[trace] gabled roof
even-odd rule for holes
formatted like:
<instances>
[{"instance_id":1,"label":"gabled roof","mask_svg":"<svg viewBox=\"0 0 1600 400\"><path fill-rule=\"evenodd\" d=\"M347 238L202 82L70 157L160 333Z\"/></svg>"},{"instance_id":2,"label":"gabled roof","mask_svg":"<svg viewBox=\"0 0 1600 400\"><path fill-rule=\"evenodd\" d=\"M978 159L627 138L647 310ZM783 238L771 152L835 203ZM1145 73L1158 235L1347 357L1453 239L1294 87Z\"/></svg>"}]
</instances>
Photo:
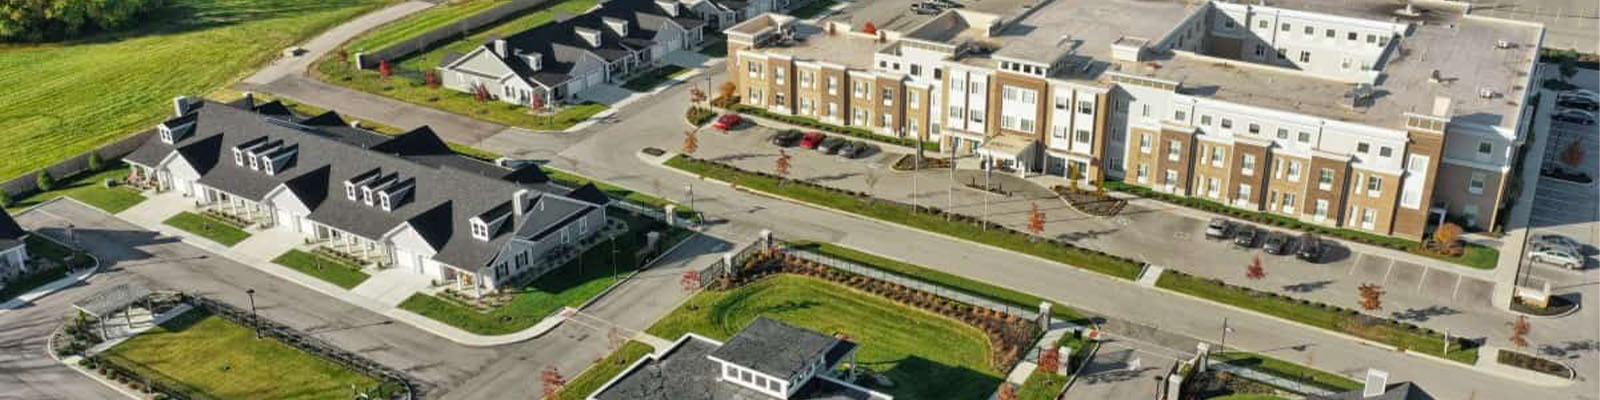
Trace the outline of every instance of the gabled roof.
<instances>
[{"instance_id":1,"label":"gabled roof","mask_svg":"<svg viewBox=\"0 0 1600 400\"><path fill-rule=\"evenodd\" d=\"M19 225L6 210L0 207L0 252L14 248L23 244L22 240L28 235L28 232Z\"/></svg>"},{"instance_id":2,"label":"gabled roof","mask_svg":"<svg viewBox=\"0 0 1600 400\"><path fill-rule=\"evenodd\" d=\"M506 37L507 50L512 56L502 57L492 51L493 42L487 43L478 49L489 54L481 55L476 51L463 56L446 58L441 67L449 68L466 57L486 56L498 59L522 78L547 87L553 87L569 81L574 67L586 56L606 62L614 62L653 45L656 34L669 21L687 29L697 29L706 23L686 7L680 7L679 17L672 17L653 0L612 0L603 3L596 9L584 14L556 20ZM578 27L600 31L601 45L595 47L576 33ZM606 17L624 20L628 23L627 36L620 36L603 22ZM536 72L520 54L542 54L541 68Z\"/></svg>"},{"instance_id":3,"label":"gabled roof","mask_svg":"<svg viewBox=\"0 0 1600 400\"><path fill-rule=\"evenodd\" d=\"M1357 390L1335 394L1328 396L1311 396L1316 400L1435 400L1432 396L1428 394L1419 387L1411 382L1402 382L1388 385L1384 393L1373 397L1363 397L1363 390Z\"/></svg>"},{"instance_id":4,"label":"gabled roof","mask_svg":"<svg viewBox=\"0 0 1600 400\"><path fill-rule=\"evenodd\" d=\"M799 373L818 360L833 354L846 354L855 347L853 343L806 329L796 327L764 317L758 317L710 355L713 357L781 379L788 379Z\"/></svg>"},{"instance_id":5,"label":"gabled roof","mask_svg":"<svg viewBox=\"0 0 1600 400\"><path fill-rule=\"evenodd\" d=\"M471 237L469 219L490 210L508 206L515 194L524 189L541 198L561 198L570 203L596 205L560 196L568 191L550 186L542 173L507 169L455 154L431 129L424 127L393 137L350 126L334 111L305 119L270 116L219 103L204 103L185 117L195 120L195 132L170 145L153 136L133 152L139 164L154 165L175 152L200 172L199 183L253 201L260 201L279 186L289 189L310 211L307 219L376 241L403 224L411 226L434 247L436 261L467 269L487 265L516 230L527 224L545 229L551 224L563 222L570 213L559 210L547 214L533 209L486 242ZM372 171L416 184L388 210L346 198L345 181ZM273 175L233 163L232 148L258 142L278 142L298 148L295 162Z\"/></svg>"}]
</instances>

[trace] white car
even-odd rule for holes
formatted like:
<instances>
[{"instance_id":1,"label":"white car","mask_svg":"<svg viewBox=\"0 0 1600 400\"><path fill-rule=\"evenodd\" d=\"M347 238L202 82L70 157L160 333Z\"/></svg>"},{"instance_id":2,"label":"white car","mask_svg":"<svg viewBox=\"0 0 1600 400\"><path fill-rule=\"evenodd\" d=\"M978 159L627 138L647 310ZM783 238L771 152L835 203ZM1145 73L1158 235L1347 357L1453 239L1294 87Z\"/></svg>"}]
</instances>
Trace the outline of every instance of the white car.
<instances>
[{"instance_id":1,"label":"white car","mask_svg":"<svg viewBox=\"0 0 1600 400\"><path fill-rule=\"evenodd\" d=\"M1529 253L1529 257L1532 262L1550 264L1573 270L1581 269L1585 263L1585 259L1574 251L1570 249L1557 246L1541 245L1535 245Z\"/></svg>"}]
</instances>

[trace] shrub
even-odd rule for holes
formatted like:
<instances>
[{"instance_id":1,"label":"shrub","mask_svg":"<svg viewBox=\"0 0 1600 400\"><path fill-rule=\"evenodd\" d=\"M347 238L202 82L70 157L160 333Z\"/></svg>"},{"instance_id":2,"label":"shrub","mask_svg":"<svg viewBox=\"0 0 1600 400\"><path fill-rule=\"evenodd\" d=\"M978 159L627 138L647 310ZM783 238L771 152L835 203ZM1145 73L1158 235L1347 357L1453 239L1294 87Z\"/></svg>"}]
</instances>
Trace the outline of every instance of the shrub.
<instances>
[{"instance_id":1,"label":"shrub","mask_svg":"<svg viewBox=\"0 0 1600 400\"><path fill-rule=\"evenodd\" d=\"M55 183L55 179L48 170L41 170L36 177L36 185L40 191L49 191L54 189Z\"/></svg>"},{"instance_id":2,"label":"shrub","mask_svg":"<svg viewBox=\"0 0 1600 400\"><path fill-rule=\"evenodd\" d=\"M87 160L89 172L96 172L104 169L104 161L98 151L91 151Z\"/></svg>"}]
</instances>

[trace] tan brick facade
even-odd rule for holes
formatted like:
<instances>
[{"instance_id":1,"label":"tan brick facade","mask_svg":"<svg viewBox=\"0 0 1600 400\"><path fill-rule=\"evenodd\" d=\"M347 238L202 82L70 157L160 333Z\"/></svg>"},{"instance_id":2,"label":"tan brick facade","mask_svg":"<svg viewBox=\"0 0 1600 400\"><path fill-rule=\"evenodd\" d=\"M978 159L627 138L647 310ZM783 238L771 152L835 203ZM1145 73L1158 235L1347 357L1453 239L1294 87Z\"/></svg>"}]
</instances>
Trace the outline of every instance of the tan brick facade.
<instances>
[{"instance_id":1,"label":"tan brick facade","mask_svg":"<svg viewBox=\"0 0 1600 400\"><path fill-rule=\"evenodd\" d=\"M1228 189L1229 197L1237 207L1253 210L1260 210L1264 209L1267 192L1267 179L1270 175L1270 152L1266 146L1238 141L1232 147L1233 152ZM1239 201L1243 198L1243 204ZM1246 166L1247 161L1251 164Z\"/></svg>"},{"instance_id":2,"label":"tan brick facade","mask_svg":"<svg viewBox=\"0 0 1600 400\"><path fill-rule=\"evenodd\" d=\"M1425 175L1413 177L1407 179L1424 179L1424 188L1434 188L1444 146L1444 136L1440 134L1416 131L1408 132L1409 142L1405 153L1429 157ZM1433 190L1422 190L1419 208L1414 209L1403 207L1396 207L1392 231L1394 235L1414 239L1421 239L1424 235L1430 214L1429 210L1433 202Z\"/></svg>"},{"instance_id":3,"label":"tan brick facade","mask_svg":"<svg viewBox=\"0 0 1600 400\"><path fill-rule=\"evenodd\" d=\"M1231 182L1232 174L1232 146L1227 144L1203 140L1197 140L1194 154L1195 160L1191 182L1191 195L1231 205L1232 195L1228 189L1232 186Z\"/></svg>"}]
</instances>

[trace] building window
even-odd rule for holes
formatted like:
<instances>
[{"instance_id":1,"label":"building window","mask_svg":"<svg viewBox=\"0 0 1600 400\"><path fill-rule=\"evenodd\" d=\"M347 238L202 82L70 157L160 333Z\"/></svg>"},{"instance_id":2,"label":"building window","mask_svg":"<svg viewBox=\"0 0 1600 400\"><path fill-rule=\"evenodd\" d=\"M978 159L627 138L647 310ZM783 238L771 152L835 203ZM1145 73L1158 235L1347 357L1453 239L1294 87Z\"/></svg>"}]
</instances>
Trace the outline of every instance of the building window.
<instances>
[{"instance_id":1,"label":"building window","mask_svg":"<svg viewBox=\"0 0 1600 400\"><path fill-rule=\"evenodd\" d=\"M1353 32L1348 32L1347 37L1348 40L1353 41L1357 40L1358 36L1358 34L1359 33L1351 31Z\"/></svg>"},{"instance_id":2,"label":"building window","mask_svg":"<svg viewBox=\"0 0 1600 400\"><path fill-rule=\"evenodd\" d=\"M1151 138L1149 134L1140 135L1139 146L1141 153L1147 154L1151 152Z\"/></svg>"},{"instance_id":3,"label":"building window","mask_svg":"<svg viewBox=\"0 0 1600 400\"><path fill-rule=\"evenodd\" d=\"M961 107L957 106L951 106L950 111L950 119L961 119L965 115L965 111Z\"/></svg>"},{"instance_id":4,"label":"building window","mask_svg":"<svg viewBox=\"0 0 1600 400\"><path fill-rule=\"evenodd\" d=\"M921 66L916 64L911 64L909 67L910 74L914 76L921 76Z\"/></svg>"},{"instance_id":5,"label":"building window","mask_svg":"<svg viewBox=\"0 0 1600 400\"><path fill-rule=\"evenodd\" d=\"M1308 25L1304 27L1303 32L1306 35L1314 35L1315 31L1314 27Z\"/></svg>"},{"instance_id":6,"label":"building window","mask_svg":"<svg viewBox=\"0 0 1600 400\"><path fill-rule=\"evenodd\" d=\"M1277 131L1276 137L1279 139L1288 139L1288 131L1285 129L1280 128Z\"/></svg>"},{"instance_id":7,"label":"building window","mask_svg":"<svg viewBox=\"0 0 1600 400\"><path fill-rule=\"evenodd\" d=\"M1027 132L1034 132L1034 120L1027 118L1022 118L1019 125L1020 131Z\"/></svg>"},{"instance_id":8,"label":"building window","mask_svg":"<svg viewBox=\"0 0 1600 400\"><path fill-rule=\"evenodd\" d=\"M1309 143L1311 140L1311 134L1308 132L1299 132L1298 137L1298 141L1301 143Z\"/></svg>"},{"instance_id":9,"label":"building window","mask_svg":"<svg viewBox=\"0 0 1600 400\"><path fill-rule=\"evenodd\" d=\"M738 370L730 365L725 365L725 377L737 379L738 375Z\"/></svg>"},{"instance_id":10,"label":"building window","mask_svg":"<svg viewBox=\"0 0 1600 400\"><path fill-rule=\"evenodd\" d=\"M907 92L908 101L907 102L909 107L919 107L919 97L917 91L912 90Z\"/></svg>"},{"instance_id":11,"label":"building window","mask_svg":"<svg viewBox=\"0 0 1600 400\"><path fill-rule=\"evenodd\" d=\"M1392 156L1392 148L1385 146L1380 147L1379 154L1381 157L1387 158Z\"/></svg>"},{"instance_id":12,"label":"building window","mask_svg":"<svg viewBox=\"0 0 1600 400\"><path fill-rule=\"evenodd\" d=\"M894 92L892 88L882 88L882 98L884 105L891 105L893 100Z\"/></svg>"},{"instance_id":13,"label":"building window","mask_svg":"<svg viewBox=\"0 0 1600 400\"><path fill-rule=\"evenodd\" d=\"M1289 181L1294 182L1299 182L1301 177L1301 164L1297 161L1290 161L1288 168L1288 177Z\"/></svg>"},{"instance_id":14,"label":"building window","mask_svg":"<svg viewBox=\"0 0 1600 400\"><path fill-rule=\"evenodd\" d=\"M1248 132L1252 134L1259 134L1261 129L1260 125L1255 123L1252 123L1248 125Z\"/></svg>"},{"instance_id":15,"label":"building window","mask_svg":"<svg viewBox=\"0 0 1600 400\"><path fill-rule=\"evenodd\" d=\"M1148 182L1148 166L1145 164L1139 164L1136 168L1136 174L1137 182L1142 183Z\"/></svg>"},{"instance_id":16,"label":"building window","mask_svg":"<svg viewBox=\"0 0 1600 400\"><path fill-rule=\"evenodd\" d=\"M837 95L837 77L830 76L827 77L826 90L829 95Z\"/></svg>"},{"instance_id":17,"label":"building window","mask_svg":"<svg viewBox=\"0 0 1600 400\"><path fill-rule=\"evenodd\" d=\"M1222 118L1220 122L1220 127L1224 129L1231 129L1232 127L1232 123L1231 119L1227 118Z\"/></svg>"},{"instance_id":18,"label":"building window","mask_svg":"<svg viewBox=\"0 0 1600 400\"><path fill-rule=\"evenodd\" d=\"M1368 177L1367 184L1367 193L1369 197L1380 197L1382 192L1382 179L1376 176Z\"/></svg>"},{"instance_id":19,"label":"building window","mask_svg":"<svg viewBox=\"0 0 1600 400\"><path fill-rule=\"evenodd\" d=\"M800 74L802 88L812 88L813 83L814 79L814 73L807 71L802 71Z\"/></svg>"},{"instance_id":20,"label":"building window","mask_svg":"<svg viewBox=\"0 0 1600 400\"><path fill-rule=\"evenodd\" d=\"M1258 22L1258 28L1265 29L1269 28L1269 23L1267 20L1263 19Z\"/></svg>"},{"instance_id":21,"label":"building window","mask_svg":"<svg viewBox=\"0 0 1600 400\"><path fill-rule=\"evenodd\" d=\"M488 240L488 225L481 221L475 220L471 222L471 234L476 238L480 240Z\"/></svg>"},{"instance_id":22,"label":"building window","mask_svg":"<svg viewBox=\"0 0 1600 400\"><path fill-rule=\"evenodd\" d=\"M1365 154L1369 152L1369 145L1370 144L1362 142L1364 143L1358 143L1356 151L1361 154Z\"/></svg>"},{"instance_id":23,"label":"building window","mask_svg":"<svg viewBox=\"0 0 1600 400\"><path fill-rule=\"evenodd\" d=\"M975 123L984 123L984 116L981 110L969 109L968 111L970 120Z\"/></svg>"},{"instance_id":24,"label":"building window","mask_svg":"<svg viewBox=\"0 0 1600 400\"><path fill-rule=\"evenodd\" d=\"M788 84L785 81L786 73L786 69L782 68L775 68L774 73L774 81L780 84Z\"/></svg>"},{"instance_id":25,"label":"building window","mask_svg":"<svg viewBox=\"0 0 1600 400\"><path fill-rule=\"evenodd\" d=\"M1361 217L1361 224L1364 229L1370 230L1375 228L1375 224L1377 216L1376 210L1368 208L1363 213Z\"/></svg>"},{"instance_id":26,"label":"building window","mask_svg":"<svg viewBox=\"0 0 1600 400\"><path fill-rule=\"evenodd\" d=\"M1479 160L1486 160L1490 158L1492 154L1493 145L1487 141L1481 141L1478 143L1476 155Z\"/></svg>"},{"instance_id":27,"label":"building window","mask_svg":"<svg viewBox=\"0 0 1600 400\"><path fill-rule=\"evenodd\" d=\"M1335 30L1333 29L1326 29L1325 32L1325 37L1330 38L1335 38Z\"/></svg>"},{"instance_id":28,"label":"building window","mask_svg":"<svg viewBox=\"0 0 1600 400\"><path fill-rule=\"evenodd\" d=\"M1214 167L1221 167L1224 153L1224 150L1220 147L1212 147L1211 158L1211 165Z\"/></svg>"},{"instance_id":29,"label":"building window","mask_svg":"<svg viewBox=\"0 0 1600 400\"><path fill-rule=\"evenodd\" d=\"M345 191L348 199L352 201L357 200L356 186L346 181L345 186Z\"/></svg>"},{"instance_id":30,"label":"building window","mask_svg":"<svg viewBox=\"0 0 1600 400\"><path fill-rule=\"evenodd\" d=\"M1207 115L1201 115L1200 117L1201 125L1205 126L1209 126L1212 124L1212 120L1211 116Z\"/></svg>"},{"instance_id":31,"label":"building window","mask_svg":"<svg viewBox=\"0 0 1600 400\"><path fill-rule=\"evenodd\" d=\"M1334 172L1332 169L1324 168L1319 171L1318 185L1320 190L1325 190L1323 191L1331 190L1334 179Z\"/></svg>"},{"instance_id":32,"label":"building window","mask_svg":"<svg viewBox=\"0 0 1600 400\"><path fill-rule=\"evenodd\" d=\"M1482 194L1485 186L1486 174L1478 172L1473 172L1470 177L1468 189L1469 193L1476 195Z\"/></svg>"},{"instance_id":33,"label":"building window","mask_svg":"<svg viewBox=\"0 0 1600 400\"><path fill-rule=\"evenodd\" d=\"M1079 113L1086 114L1093 114L1093 102L1087 101L1079 101L1078 104Z\"/></svg>"},{"instance_id":34,"label":"building window","mask_svg":"<svg viewBox=\"0 0 1600 400\"><path fill-rule=\"evenodd\" d=\"M1250 154L1243 154L1241 158L1241 174L1248 176L1253 175L1256 163L1256 159L1254 155Z\"/></svg>"},{"instance_id":35,"label":"building window","mask_svg":"<svg viewBox=\"0 0 1600 400\"><path fill-rule=\"evenodd\" d=\"M1329 208L1329 202L1323 199L1319 199L1315 201L1314 220L1320 222L1327 219Z\"/></svg>"},{"instance_id":36,"label":"building window","mask_svg":"<svg viewBox=\"0 0 1600 400\"><path fill-rule=\"evenodd\" d=\"M786 106L786 97L784 93L776 93L774 97L774 105L781 106Z\"/></svg>"},{"instance_id":37,"label":"building window","mask_svg":"<svg viewBox=\"0 0 1600 400\"><path fill-rule=\"evenodd\" d=\"M1169 186L1174 186L1178 181L1178 176L1176 171L1171 169L1166 169L1164 175L1164 181L1163 183Z\"/></svg>"},{"instance_id":38,"label":"building window","mask_svg":"<svg viewBox=\"0 0 1600 400\"><path fill-rule=\"evenodd\" d=\"M1169 161L1177 161L1180 159L1180 155L1181 145L1179 141L1175 140L1169 140L1168 154L1167 154Z\"/></svg>"},{"instance_id":39,"label":"building window","mask_svg":"<svg viewBox=\"0 0 1600 400\"><path fill-rule=\"evenodd\" d=\"M1295 193L1291 193L1285 192L1282 198L1282 208L1284 212L1290 213L1294 213L1297 207L1297 197Z\"/></svg>"},{"instance_id":40,"label":"building window","mask_svg":"<svg viewBox=\"0 0 1600 400\"><path fill-rule=\"evenodd\" d=\"M1255 203L1251 199L1252 186L1248 184L1240 184L1237 191L1236 195L1236 199L1240 202L1251 204Z\"/></svg>"},{"instance_id":41,"label":"building window","mask_svg":"<svg viewBox=\"0 0 1600 400\"><path fill-rule=\"evenodd\" d=\"M1174 120L1181 122L1186 120L1186 112L1182 110L1178 110L1174 112Z\"/></svg>"},{"instance_id":42,"label":"building window","mask_svg":"<svg viewBox=\"0 0 1600 400\"><path fill-rule=\"evenodd\" d=\"M1299 61L1302 63L1309 63L1310 61L1310 55L1309 51L1301 51L1299 54Z\"/></svg>"},{"instance_id":43,"label":"building window","mask_svg":"<svg viewBox=\"0 0 1600 400\"><path fill-rule=\"evenodd\" d=\"M1286 32L1290 31L1291 29L1291 24L1287 23L1283 23L1282 25L1281 23L1281 31Z\"/></svg>"},{"instance_id":44,"label":"building window","mask_svg":"<svg viewBox=\"0 0 1600 400\"><path fill-rule=\"evenodd\" d=\"M763 387L767 386L768 380L763 376L756 376L755 378L755 382L757 386Z\"/></svg>"},{"instance_id":45,"label":"building window","mask_svg":"<svg viewBox=\"0 0 1600 400\"><path fill-rule=\"evenodd\" d=\"M1074 140L1079 143L1087 144L1091 140L1092 134L1089 130L1080 129L1075 132L1075 136Z\"/></svg>"},{"instance_id":46,"label":"building window","mask_svg":"<svg viewBox=\"0 0 1600 400\"><path fill-rule=\"evenodd\" d=\"M753 376L750 371L744 370L740 371L741 376L741 380L748 383L753 381Z\"/></svg>"}]
</instances>

